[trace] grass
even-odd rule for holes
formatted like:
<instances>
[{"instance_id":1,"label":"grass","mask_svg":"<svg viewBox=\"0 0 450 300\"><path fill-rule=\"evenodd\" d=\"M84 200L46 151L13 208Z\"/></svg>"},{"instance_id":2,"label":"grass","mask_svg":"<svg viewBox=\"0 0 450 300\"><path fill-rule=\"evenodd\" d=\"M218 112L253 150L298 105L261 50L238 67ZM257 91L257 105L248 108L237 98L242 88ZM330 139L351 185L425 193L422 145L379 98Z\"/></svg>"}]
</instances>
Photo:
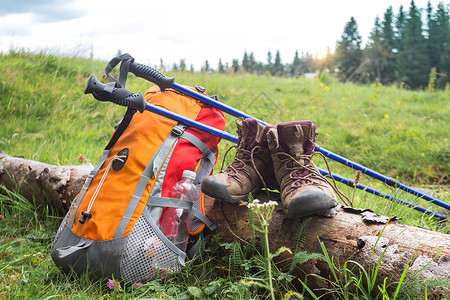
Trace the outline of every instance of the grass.
<instances>
[{"instance_id":1,"label":"grass","mask_svg":"<svg viewBox=\"0 0 450 300\"><path fill-rule=\"evenodd\" d=\"M324 148L412 186L430 188L433 195L449 203L448 185L450 172L448 138L450 115L448 99L449 89L434 92L406 90L396 86L341 84L325 73L320 79L284 78L246 74L235 75L187 73L167 73L176 78L177 83L205 86L211 95L218 95L220 100L231 106L272 124L290 121L311 119L317 126L319 133L316 141ZM0 214L4 217L0 224L0 299L101 299L164 298L189 299L198 298L221 299L253 299L269 297L268 291L250 283L265 280L267 265L261 253L248 245L237 243L224 243L219 236L210 237L207 248L180 273L164 282L153 281L136 290L124 287L119 291L109 292L104 281L94 281L87 276L75 277L66 276L56 269L48 253L52 239L61 219L53 213L49 207L40 206L12 191L3 191L0 201ZM124 113L124 108L108 103L101 103L83 93L85 82L91 73L100 78L106 63L74 57L64 57L18 51L0 55L0 79L1 103L0 149L9 154L54 164L64 165L88 162L95 164L107 143L114 126ZM380 214L400 216L404 223L450 234L450 225L398 203L383 199L343 185L339 185L343 192L353 198L355 206L369 208ZM362 175L359 182L418 205L441 212L439 207ZM271 271L278 297L298 297L289 270L279 270L275 268ZM133 91L145 91L151 84L130 74L126 88ZM355 171L329 160L332 171L351 179L356 177ZM232 159L233 153L224 158L223 153L232 143L222 140L219 147L226 166ZM227 132L235 133L234 117L227 116ZM315 161L321 168L326 167L317 157ZM294 252L302 254L300 248Z\"/></svg>"}]
</instances>

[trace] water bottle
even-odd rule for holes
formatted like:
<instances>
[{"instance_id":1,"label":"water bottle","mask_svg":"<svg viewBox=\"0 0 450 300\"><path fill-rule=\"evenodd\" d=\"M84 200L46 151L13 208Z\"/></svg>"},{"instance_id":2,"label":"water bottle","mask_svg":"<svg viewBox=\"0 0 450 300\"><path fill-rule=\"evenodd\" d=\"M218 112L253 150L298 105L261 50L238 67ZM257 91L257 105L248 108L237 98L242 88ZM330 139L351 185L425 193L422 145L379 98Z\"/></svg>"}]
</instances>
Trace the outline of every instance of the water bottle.
<instances>
[{"instance_id":1,"label":"water bottle","mask_svg":"<svg viewBox=\"0 0 450 300\"><path fill-rule=\"evenodd\" d=\"M189 235L187 224L188 215L190 214L190 211L185 209L169 207L165 209L161 218L160 226L162 231L167 238L180 249L185 252ZM194 184L193 184L196 174L195 172L188 170L184 170L180 181L174 185L171 193L171 197L194 202L198 197L198 191Z\"/></svg>"}]
</instances>

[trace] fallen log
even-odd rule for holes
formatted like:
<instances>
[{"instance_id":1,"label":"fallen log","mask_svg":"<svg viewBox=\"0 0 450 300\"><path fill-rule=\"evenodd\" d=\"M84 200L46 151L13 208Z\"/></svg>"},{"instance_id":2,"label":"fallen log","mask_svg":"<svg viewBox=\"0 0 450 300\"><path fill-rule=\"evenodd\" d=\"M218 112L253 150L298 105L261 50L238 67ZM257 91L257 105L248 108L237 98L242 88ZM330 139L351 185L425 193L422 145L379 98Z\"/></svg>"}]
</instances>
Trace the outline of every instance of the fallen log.
<instances>
[{"instance_id":1,"label":"fallen log","mask_svg":"<svg viewBox=\"0 0 450 300\"><path fill-rule=\"evenodd\" d=\"M410 273L424 269L420 274L421 278L450 278L450 235L403 224L383 216L375 214L369 210L346 207L337 208L332 217L313 215L307 225L307 233L301 250L311 253L322 253L319 241L323 242L329 255L334 257L336 264L342 266L345 261L353 260L369 268L377 264L382 256L379 272L380 281L386 277L396 282L408 264ZM46 202L62 213L66 211L72 200L81 188L87 176L92 169L93 165L69 166L56 166L21 158L13 157L0 152L0 184L11 190L17 190L29 199L40 199L44 196ZM217 224L217 231L224 233L224 239L230 241L238 238L247 241L253 240L254 235L249 225L249 212L248 207L228 204L206 197L205 209L207 217ZM297 238L298 230L304 219L288 220L280 207L276 207L269 228L269 242L272 253L282 246L294 249ZM312 260L300 266L302 274L318 274L326 278L331 277L330 267L322 260ZM277 258L279 264L288 264L292 256L285 252ZM317 279L307 281L313 288L324 287L326 283ZM259 199L263 200L268 196L261 194Z\"/></svg>"},{"instance_id":2,"label":"fallen log","mask_svg":"<svg viewBox=\"0 0 450 300\"><path fill-rule=\"evenodd\" d=\"M57 166L13 156L8 155L1 151L0 154L0 184L10 190L18 192L26 198L30 200L34 198L37 203L43 203L48 204L58 212L63 215L68 209L72 200L81 189L86 177L94 167L90 164L67 166Z\"/></svg>"}]
</instances>

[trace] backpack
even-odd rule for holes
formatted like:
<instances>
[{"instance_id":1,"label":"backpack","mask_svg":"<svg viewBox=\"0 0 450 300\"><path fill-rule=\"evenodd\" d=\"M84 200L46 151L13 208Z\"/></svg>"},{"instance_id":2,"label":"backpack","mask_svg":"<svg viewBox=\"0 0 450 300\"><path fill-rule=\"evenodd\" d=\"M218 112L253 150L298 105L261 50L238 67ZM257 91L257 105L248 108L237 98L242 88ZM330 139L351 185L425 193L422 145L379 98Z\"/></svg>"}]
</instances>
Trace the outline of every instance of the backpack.
<instances>
[{"instance_id":1,"label":"backpack","mask_svg":"<svg viewBox=\"0 0 450 300\"><path fill-rule=\"evenodd\" d=\"M187 223L190 234L200 236L206 225L212 230L216 226L204 216L203 195L200 191L200 183L204 178L212 173L217 161L219 138L191 127L186 126L147 111L138 114L134 108L128 108L105 149L99 161L87 178L82 189L72 203L56 234L51 250L51 255L56 265L67 273L73 271L79 275L87 271L101 277L113 277L130 283L147 281L164 277L181 270L185 263L186 254L168 240L161 231L159 222L167 207L192 209ZM161 90L156 86L152 86L143 96L147 102L221 130L225 128L225 117L221 111L171 89ZM200 197L194 203L169 197L172 186L179 181L184 170L196 171L195 184L198 188Z\"/></svg>"}]
</instances>

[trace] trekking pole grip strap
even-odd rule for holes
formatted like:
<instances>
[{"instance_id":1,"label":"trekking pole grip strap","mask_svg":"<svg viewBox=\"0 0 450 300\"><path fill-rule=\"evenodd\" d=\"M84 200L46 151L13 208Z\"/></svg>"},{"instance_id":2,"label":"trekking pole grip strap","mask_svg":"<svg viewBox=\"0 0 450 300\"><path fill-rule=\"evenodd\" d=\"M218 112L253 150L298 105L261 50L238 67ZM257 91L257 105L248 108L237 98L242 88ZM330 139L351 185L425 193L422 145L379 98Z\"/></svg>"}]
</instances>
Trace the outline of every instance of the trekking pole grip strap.
<instances>
[{"instance_id":1,"label":"trekking pole grip strap","mask_svg":"<svg viewBox=\"0 0 450 300\"><path fill-rule=\"evenodd\" d=\"M173 84L175 80L173 77L168 77L163 74L160 72L148 66L143 65L138 63L132 62L129 67L129 71L138 77L140 77L156 84L159 86L161 91L163 91L167 88L170 88Z\"/></svg>"},{"instance_id":2,"label":"trekking pole grip strap","mask_svg":"<svg viewBox=\"0 0 450 300\"><path fill-rule=\"evenodd\" d=\"M137 110L142 113L145 109L146 105L142 92L134 93L129 91L124 88L116 87L116 82L111 82L107 84L102 83L94 76L96 75L91 75L88 79L85 86L85 94L92 93L95 98L100 101L110 101L116 104L136 109Z\"/></svg>"}]
</instances>

